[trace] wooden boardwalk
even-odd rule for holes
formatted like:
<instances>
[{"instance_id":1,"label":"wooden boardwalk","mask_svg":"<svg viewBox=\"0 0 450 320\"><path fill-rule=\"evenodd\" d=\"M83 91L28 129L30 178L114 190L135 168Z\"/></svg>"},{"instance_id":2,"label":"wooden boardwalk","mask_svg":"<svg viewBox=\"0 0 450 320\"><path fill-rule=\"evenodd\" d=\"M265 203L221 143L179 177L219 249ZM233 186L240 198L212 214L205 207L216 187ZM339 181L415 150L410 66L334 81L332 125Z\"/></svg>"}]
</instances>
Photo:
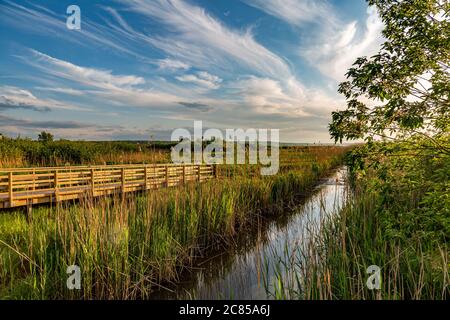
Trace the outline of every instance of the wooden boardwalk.
<instances>
[{"instance_id":1,"label":"wooden boardwalk","mask_svg":"<svg viewBox=\"0 0 450 320\"><path fill-rule=\"evenodd\" d=\"M55 203L60 201L84 198L89 195L95 197L113 194L155 189L179 185L194 181L201 182L217 177L217 168L213 165L191 165L157 164L155 165L119 165L85 166L49 167L29 168L0 169L0 209L46 203Z\"/></svg>"}]
</instances>

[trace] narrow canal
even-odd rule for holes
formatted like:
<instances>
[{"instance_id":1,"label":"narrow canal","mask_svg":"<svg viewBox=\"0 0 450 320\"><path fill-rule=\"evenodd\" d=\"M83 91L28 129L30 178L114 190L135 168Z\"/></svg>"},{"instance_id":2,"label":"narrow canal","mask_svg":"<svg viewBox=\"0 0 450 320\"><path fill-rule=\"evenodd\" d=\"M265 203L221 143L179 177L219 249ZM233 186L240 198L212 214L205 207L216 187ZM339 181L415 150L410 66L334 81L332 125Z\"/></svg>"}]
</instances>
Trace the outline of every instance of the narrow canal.
<instances>
[{"instance_id":1,"label":"narrow canal","mask_svg":"<svg viewBox=\"0 0 450 320\"><path fill-rule=\"evenodd\" d=\"M195 268L181 279L179 284L172 290L162 290L154 296L158 299L274 299L274 293L280 287L293 289L298 280L299 266L298 259L303 256L303 251L307 251L313 236L320 228L324 220L336 213L344 206L348 198L347 173L346 167L341 167L330 176L320 182L313 193L289 213L279 219L264 224L258 231L241 236L230 249L219 252L204 260L199 262Z\"/></svg>"}]
</instances>

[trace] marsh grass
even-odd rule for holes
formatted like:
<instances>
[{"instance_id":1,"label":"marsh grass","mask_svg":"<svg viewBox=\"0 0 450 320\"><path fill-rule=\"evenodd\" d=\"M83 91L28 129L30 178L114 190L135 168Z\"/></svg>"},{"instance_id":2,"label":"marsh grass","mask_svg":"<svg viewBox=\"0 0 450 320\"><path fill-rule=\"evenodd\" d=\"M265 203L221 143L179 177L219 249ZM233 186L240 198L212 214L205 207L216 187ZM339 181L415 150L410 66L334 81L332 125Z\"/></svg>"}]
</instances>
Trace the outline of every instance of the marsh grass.
<instances>
[{"instance_id":1,"label":"marsh grass","mask_svg":"<svg viewBox=\"0 0 450 320\"><path fill-rule=\"evenodd\" d=\"M261 216L281 214L283 207L298 195L307 193L321 175L340 162L345 149L321 147L313 152L301 149L302 156L295 159L284 154L289 169L283 169L279 175L271 177L260 177L244 166L231 166L222 170L220 180L214 180L199 185L195 184L134 195L122 199L119 195L98 199L84 199L77 203L65 203L50 207L35 208L30 223L21 212L0 214L0 297L8 299L148 299L156 288L164 288L166 284L176 282L181 271L190 267L197 258L206 255L210 249L227 246L236 234L243 232ZM82 274L82 289L70 291L66 286L66 268L73 264L80 266Z\"/></svg>"},{"instance_id":2,"label":"marsh grass","mask_svg":"<svg viewBox=\"0 0 450 320\"><path fill-rule=\"evenodd\" d=\"M412 238L406 243L399 241L387 241L373 212L376 198L363 196L348 204L337 216L325 218L320 222L324 227L314 235L306 247L286 248L285 253L272 267L277 270L275 280L265 284L268 294L276 299L351 300L369 299L382 300L426 299L437 300L444 300L449 298L449 251L445 244L424 241L419 238ZM366 271L371 264L381 267L381 290L369 290L366 284L369 276Z\"/></svg>"},{"instance_id":3,"label":"marsh grass","mask_svg":"<svg viewBox=\"0 0 450 320\"><path fill-rule=\"evenodd\" d=\"M167 163L170 159L170 144L162 144L147 142L140 142L112 141L107 142L89 141L72 141L64 140L41 142L43 141L35 141L25 138L10 138L0 135L0 168L7 168L43 166L86 165L120 164Z\"/></svg>"},{"instance_id":4,"label":"marsh grass","mask_svg":"<svg viewBox=\"0 0 450 320\"><path fill-rule=\"evenodd\" d=\"M395 144L396 150L391 157L380 153L373 158L367 158L364 166L351 168L353 190L347 204L338 214L325 216L310 229L315 229L305 247L289 248L273 267L279 271L275 280L275 286L266 285L270 294L277 299L375 299L395 300L416 299L447 300L450 296L449 255L450 251L448 246L450 219L448 201L448 176L450 162L447 156L403 156L404 150ZM367 268L373 264L381 268L381 290L369 290L366 284L368 279ZM349 164L354 165L354 161L350 158Z\"/></svg>"}]
</instances>

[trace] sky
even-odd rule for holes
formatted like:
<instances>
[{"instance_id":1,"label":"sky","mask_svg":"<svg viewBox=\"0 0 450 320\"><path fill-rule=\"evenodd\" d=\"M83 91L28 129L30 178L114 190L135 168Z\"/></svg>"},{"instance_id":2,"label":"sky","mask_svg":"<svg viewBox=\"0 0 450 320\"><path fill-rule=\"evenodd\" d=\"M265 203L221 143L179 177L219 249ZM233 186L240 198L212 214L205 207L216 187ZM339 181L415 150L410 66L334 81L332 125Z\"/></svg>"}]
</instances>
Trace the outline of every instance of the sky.
<instances>
[{"instance_id":1,"label":"sky","mask_svg":"<svg viewBox=\"0 0 450 320\"><path fill-rule=\"evenodd\" d=\"M54 134L56 138L88 140L169 140L174 129L185 128L192 131L194 121L203 121L203 128L232 129L280 129L281 142L329 142L328 126L332 111L345 108L345 99L337 93L338 84L345 79L345 73L357 57L376 54L383 40L381 34L383 26L374 8L369 8L365 0L132 0L90 1L86 0L22 1L0 0L0 133L14 137L18 136L35 138L40 131L45 130ZM81 30L72 30L67 27L67 8L77 4L81 10Z\"/></svg>"}]
</instances>

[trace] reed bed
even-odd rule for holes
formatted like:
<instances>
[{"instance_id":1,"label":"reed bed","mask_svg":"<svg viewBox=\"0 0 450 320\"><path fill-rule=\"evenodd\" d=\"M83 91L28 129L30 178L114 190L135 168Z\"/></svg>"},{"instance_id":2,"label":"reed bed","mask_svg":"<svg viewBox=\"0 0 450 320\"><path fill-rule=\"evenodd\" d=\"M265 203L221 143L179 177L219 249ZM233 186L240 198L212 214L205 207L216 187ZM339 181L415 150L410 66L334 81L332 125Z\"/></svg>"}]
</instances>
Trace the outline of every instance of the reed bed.
<instances>
[{"instance_id":1,"label":"reed bed","mask_svg":"<svg viewBox=\"0 0 450 320\"><path fill-rule=\"evenodd\" d=\"M151 297L153 291L176 281L180 272L192 265L198 257L206 255L209 251L229 244L235 235L246 230L261 216L282 214L284 207L297 196L308 193L317 180L331 168L341 163L345 149L336 147L308 147L295 150L288 149L282 150L282 167L278 176L262 177L257 174L257 167L232 165L222 168L220 178L200 185L195 184L134 195L123 200L118 196L95 200L87 198L78 203L64 203L55 207L41 207L34 209L32 218L29 222L21 212L0 213L0 298L9 299L143 299ZM81 290L67 290L67 267L74 264L81 268Z\"/></svg>"},{"instance_id":2,"label":"reed bed","mask_svg":"<svg viewBox=\"0 0 450 320\"><path fill-rule=\"evenodd\" d=\"M107 142L85 141L70 141L66 140L50 141L35 141L25 138L10 138L0 135L0 167L6 168L19 167L42 166L86 165L120 164L143 163L167 163L170 159L170 151L171 144L167 143L149 142L136 142L114 141Z\"/></svg>"},{"instance_id":3,"label":"reed bed","mask_svg":"<svg viewBox=\"0 0 450 320\"><path fill-rule=\"evenodd\" d=\"M312 233L306 247L286 248L286 252L273 267L279 271L274 286L267 285L270 295L278 299L342 299L415 300L419 299L446 300L450 298L450 284L449 265L450 249L448 243L450 236L450 205L448 196L450 164L448 155L438 153L425 147L420 155L418 145L394 144L383 148L384 153L379 153L375 150L368 154L365 146L356 151L348 158L352 176L352 192L346 206L334 215L324 216L319 223L311 226ZM370 275L367 270L372 265L379 266L381 278L380 288L368 288L367 282Z\"/></svg>"}]
</instances>

